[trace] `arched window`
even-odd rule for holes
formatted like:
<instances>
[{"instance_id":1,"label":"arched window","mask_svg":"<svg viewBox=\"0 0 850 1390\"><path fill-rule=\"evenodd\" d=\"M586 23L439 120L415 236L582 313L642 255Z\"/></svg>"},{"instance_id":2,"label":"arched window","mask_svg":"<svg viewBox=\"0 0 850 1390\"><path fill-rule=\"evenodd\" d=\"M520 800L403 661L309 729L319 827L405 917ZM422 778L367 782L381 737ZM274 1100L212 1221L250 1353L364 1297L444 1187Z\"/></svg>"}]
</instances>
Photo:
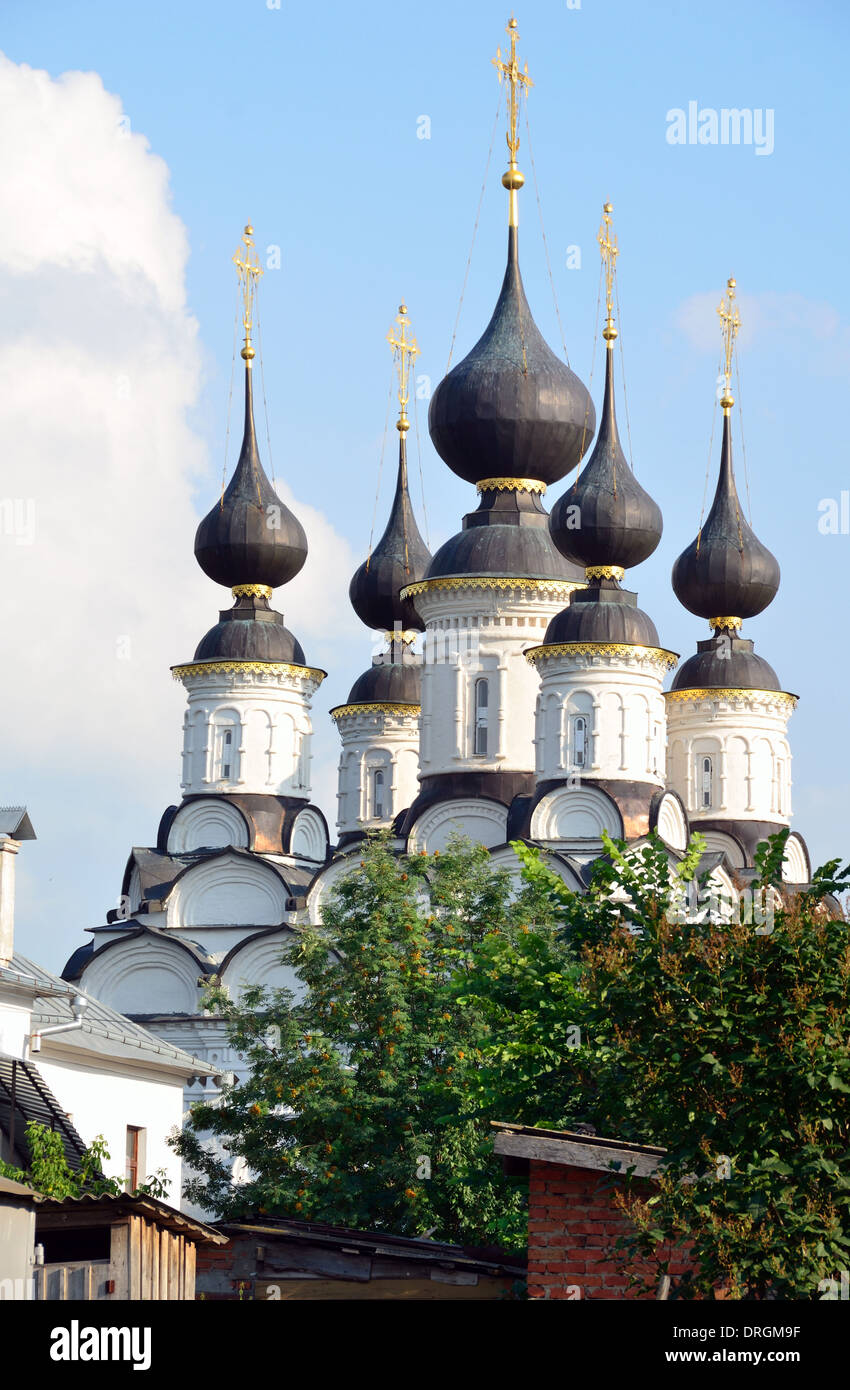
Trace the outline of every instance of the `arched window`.
<instances>
[{"instance_id":1,"label":"arched window","mask_svg":"<svg viewBox=\"0 0 850 1390\"><path fill-rule=\"evenodd\" d=\"M382 818L385 813L385 775L383 770L377 768L372 775L372 802L373 816L376 818Z\"/></svg>"},{"instance_id":2,"label":"arched window","mask_svg":"<svg viewBox=\"0 0 850 1390\"><path fill-rule=\"evenodd\" d=\"M572 762L574 767L579 768L585 767L587 763L587 720L585 716L579 715L573 718L573 755Z\"/></svg>"},{"instance_id":3,"label":"arched window","mask_svg":"<svg viewBox=\"0 0 850 1390\"><path fill-rule=\"evenodd\" d=\"M214 772L215 780L223 780L232 781L238 778L238 756L237 731L234 725L228 724L222 724L217 727L215 741L215 767Z\"/></svg>"},{"instance_id":4,"label":"arched window","mask_svg":"<svg viewBox=\"0 0 850 1390\"><path fill-rule=\"evenodd\" d=\"M486 755L488 751L488 708L489 696L488 681L483 678L478 678L475 683L474 691L475 703L474 749L475 755Z\"/></svg>"},{"instance_id":5,"label":"arched window","mask_svg":"<svg viewBox=\"0 0 850 1390\"><path fill-rule=\"evenodd\" d=\"M708 809L712 807L713 777L712 760L708 755L698 758L699 780L699 804L702 809Z\"/></svg>"}]
</instances>

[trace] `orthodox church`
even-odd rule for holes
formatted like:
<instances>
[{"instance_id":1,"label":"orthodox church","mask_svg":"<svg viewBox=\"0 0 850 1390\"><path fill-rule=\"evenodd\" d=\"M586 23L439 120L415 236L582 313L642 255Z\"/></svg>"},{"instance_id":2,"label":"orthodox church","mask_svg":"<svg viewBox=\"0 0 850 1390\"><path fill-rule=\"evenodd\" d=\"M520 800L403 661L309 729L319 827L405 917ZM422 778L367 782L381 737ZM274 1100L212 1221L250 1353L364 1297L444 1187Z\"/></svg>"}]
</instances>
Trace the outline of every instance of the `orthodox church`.
<instances>
[{"instance_id":1,"label":"orthodox church","mask_svg":"<svg viewBox=\"0 0 850 1390\"><path fill-rule=\"evenodd\" d=\"M720 310L725 348L722 442L716 491L709 514L674 566L672 584L678 601L709 628L686 661L667 649L624 575L653 555L662 534L661 510L636 478L621 447L615 411L615 239L607 203L599 236L606 282L605 378L599 427L589 390L541 337L525 295L519 261L518 107L530 79L518 61L516 22L509 22L510 51L494 60L508 96L508 242L505 275L490 323L468 355L442 379L429 404L429 434L442 461L475 490L458 532L431 556L416 523L408 485L409 373L418 350L404 304L389 335L399 373L398 478L386 530L351 580L350 599L357 618L385 638L385 649L353 683L346 703L331 711L341 744L335 827L310 797L310 749L314 698L324 678L272 602L305 563L308 541L301 524L275 493L260 460L254 424L252 318L259 263L248 226L236 261L243 293L245 422L241 451L231 481L197 529L194 555L205 574L233 597L187 661L172 668L186 692L180 802L163 813L153 846L130 851L120 903L67 963L64 978L208 1063L211 1072L240 1069L217 1019L201 1007L205 987L214 977L236 994L246 983L297 986L284 949L304 925L317 920L324 894L348 868L368 830L388 830L398 851L434 853L458 831L489 847L495 863L518 868L509 842L520 838L540 846L570 886L582 892L605 832L636 845L655 830L677 860L695 829L704 834L711 881L729 900L752 873L757 843L791 821L791 760L786 728L796 701L742 630L778 593L779 565L747 523L738 499L733 466L731 372L739 318L732 279ZM788 838L784 873L791 884L807 882L811 869L801 836ZM562 486L549 513L543 498Z\"/></svg>"}]
</instances>

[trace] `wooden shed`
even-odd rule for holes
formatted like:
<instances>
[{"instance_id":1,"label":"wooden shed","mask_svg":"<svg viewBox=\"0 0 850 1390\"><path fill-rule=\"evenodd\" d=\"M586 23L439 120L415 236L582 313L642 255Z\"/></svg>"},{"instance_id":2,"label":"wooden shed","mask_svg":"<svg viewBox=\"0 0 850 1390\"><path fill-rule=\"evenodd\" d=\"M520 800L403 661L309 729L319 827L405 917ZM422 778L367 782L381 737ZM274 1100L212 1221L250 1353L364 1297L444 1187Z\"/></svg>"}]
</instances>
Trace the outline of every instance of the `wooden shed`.
<instances>
[{"instance_id":1,"label":"wooden shed","mask_svg":"<svg viewBox=\"0 0 850 1390\"><path fill-rule=\"evenodd\" d=\"M145 1195L124 1194L39 1200L36 1213L36 1241L44 1247L44 1264L36 1272L35 1299L52 1301L79 1300L194 1300L195 1294L196 1247L226 1244L227 1237L159 1200Z\"/></svg>"}]
</instances>

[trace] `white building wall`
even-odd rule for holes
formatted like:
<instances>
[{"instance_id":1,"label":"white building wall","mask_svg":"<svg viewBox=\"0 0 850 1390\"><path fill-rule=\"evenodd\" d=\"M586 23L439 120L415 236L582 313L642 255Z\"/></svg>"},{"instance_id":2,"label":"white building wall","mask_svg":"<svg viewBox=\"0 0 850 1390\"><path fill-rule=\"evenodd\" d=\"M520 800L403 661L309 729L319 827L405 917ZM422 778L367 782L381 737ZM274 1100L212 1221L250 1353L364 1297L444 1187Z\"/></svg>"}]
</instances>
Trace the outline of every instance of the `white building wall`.
<instances>
[{"instance_id":1,"label":"white building wall","mask_svg":"<svg viewBox=\"0 0 850 1390\"><path fill-rule=\"evenodd\" d=\"M95 1057L89 1063L82 1050L60 1045L61 1034L54 1042L45 1037L42 1050L35 1059L39 1071L87 1145L100 1135L104 1137L111 1158L103 1166L107 1176L124 1179L127 1125L144 1129L144 1177L164 1168L169 1186L168 1200L179 1206L181 1202L181 1160L167 1144L167 1136L182 1125L184 1078L178 1073L169 1074L134 1066L128 1061L115 1062Z\"/></svg>"},{"instance_id":2,"label":"white building wall","mask_svg":"<svg viewBox=\"0 0 850 1390\"><path fill-rule=\"evenodd\" d=\"M664 654L642 647L622 648L620 653L580 651L554 647L535 656L540 683L535 720L536 776L540 782L564 777L572 773L594 778L665 784L666 709L661 685L671 660Z\"/></svg>"},{"instance_id":3,"label":"white building wall","mask_svg":"<svg viewBox=\"0 0 850 1390\"><path fill-rule=\"evenodd\" d=\"M702 819L747 819L788 824L791 814L791 756L786 727L796 699L782 692L720 691L670 692L667 696L668 757L667 762L668 784L682 797L692 822Z\"/></svg>"},{"instance_id":4,"label":"white building wall","mask_svg":"<svg viewBox=\"0 0 850 1390\"><path fill-rule=\"evenodd\" d=\"M182 790L186 795L204 792L238 792L310 797L311 737L311 699L324 674L311 668L285 665L254 670L234 663L220 663L218 669L204 670L198 666L183 668L179 674L189 696L184 720Z\"/></svg>"},{"instance_id":5,"label":"white building wall","mask_svg":"<svg viewBox=\"0 0 850 1390\"><path fill-rule=\"evenodd\" d=\"M483 587L470 582L450 581L450 587L440 587L437 581L415 595L416 608L426 625L420 743L420 778L459 771L532 771L534 764L534 710L539 680L524 658L525 649L541 642L551 618L562 609L575 585L527 581L502 581L509 587ZM480 678L487 681L487 753L476 752L476 683Z\"/></svg>"},{"instance_id":6,"label":"white building wall","mask_svg":"<svg viewBox=\"0 0 850 1390\"><path fill-rule=\"evenodd\" d=\"M346 707L349 712L336 714L335 718L342 745L339 765L337 827L340 834L355 832L365 827L389 826L400 811L411 805L418 791L419 723L419 707L414 707L365 705ZM376 814L375 772L383 773L383 815Z\"/></svg>"}]
</instances>

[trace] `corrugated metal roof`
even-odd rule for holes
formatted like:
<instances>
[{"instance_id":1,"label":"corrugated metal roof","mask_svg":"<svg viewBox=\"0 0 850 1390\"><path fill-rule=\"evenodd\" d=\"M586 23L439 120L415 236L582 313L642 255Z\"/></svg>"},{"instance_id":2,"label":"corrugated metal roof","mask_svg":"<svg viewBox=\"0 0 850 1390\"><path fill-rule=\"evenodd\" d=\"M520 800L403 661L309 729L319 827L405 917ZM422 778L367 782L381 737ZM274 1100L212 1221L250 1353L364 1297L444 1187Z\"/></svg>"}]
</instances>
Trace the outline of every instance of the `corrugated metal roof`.
<instances>
[{"instance_id":1,"label":"corrugated metal roof","mask_svg":"<svg viewBox=\"0 0 850 1390\"><path fill-rule=\"evenodd\" d=\"M1 806L0 811L0 835L7 835L19 841L32 840L36 837L25 806Z\"/></svg>"},{"instance_id":2,"label":"corrugated metal roof","mask_svg":"<svg viewBox=\"0 0 850 1390\"><path fill-rule=\"evenodd\" d=\"M208 1064L167 1042L107 1005L22 956L14 954L12 966L20 975L33 978L37 991L42 986L47 993L39 993L32 1012L33 1029L75 1021L71 1002L76 995L82 994L88 1004L80 1030L59 1035L63 1043L107 1056L131 1058L158 1062L189 1075L207 1076L214 1073Z\"/></svg>"},{"instance_id":3,"label":"corrugated metal roof","mask_svg":"<svg viewBox=\"0 0 850 1390\"><path fill-rule=\"evenodd\" d=\"M25 1166L29 1164L31 1157L26 1141L26 1124L34 1121L60 1133L66 1160L71 1168L78 1169L86 1146L34 1064L0 1054L0 1129L9 1137L14 1130L14 1150L22 1154ZM14 1105L14 1125L11 1119Z\"/></svg>"},{"instance_id":4,"label":"corrugated metal roof","mask_svg":"<svg viewBox=\"0 0 850 1390\"><path fill-rule=\"evenodd\" d=\"M101 1209L107 1214L128 1211L148 1216L161 1226L194 1237L198 1242L219 1245L228 1244L228 1237L215 1229L185 1214L161 1200L142 1193L126 1193L114 1194L107 1193L98 1195L89 1194L61 1199L38 1197L37 1222L41 1222L42 1216L50 1217L56 1214L72 1213L76 1208Z\"/></svg>"}]
</instances>

